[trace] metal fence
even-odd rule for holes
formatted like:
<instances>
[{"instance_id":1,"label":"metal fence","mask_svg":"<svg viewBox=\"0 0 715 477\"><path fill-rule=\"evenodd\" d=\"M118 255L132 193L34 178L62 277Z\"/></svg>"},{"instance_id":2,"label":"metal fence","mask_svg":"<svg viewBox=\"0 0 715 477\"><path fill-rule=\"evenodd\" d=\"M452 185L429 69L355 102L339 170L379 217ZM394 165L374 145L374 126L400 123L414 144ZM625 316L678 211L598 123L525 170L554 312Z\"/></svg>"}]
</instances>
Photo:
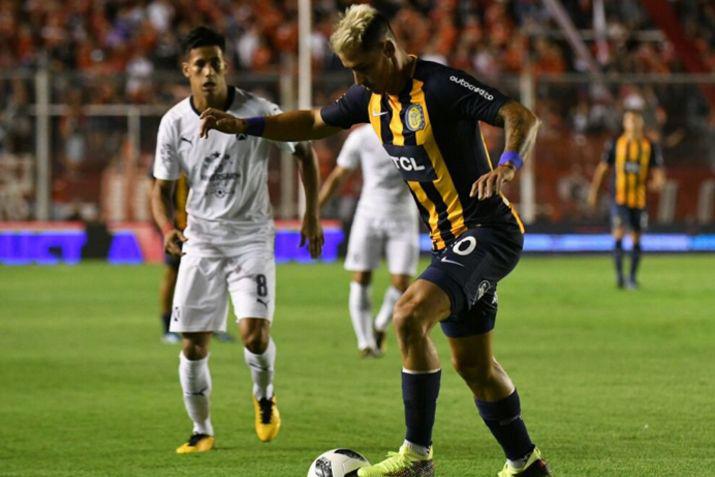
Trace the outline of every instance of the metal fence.
<instances>
[{"instance_id":1,"label":"metal fence","mask_svg":"<svg viewBox=\"0 0 715 477\"><path fill-rule=\"evenodd\" d=\"M126 76L109 77L40 72L0 74L0 221L35 220L101 219L108 222L149 220L148 195L157 128L162 114L189 93L185 79L177 73L153 74L151 78ZM607 201L595 212L588 209L586 199L590 178L606 141L617 133L623 108L636 105L644 108L649 132L663 147L669 181L663 192L648 199L656 223L664 227L705 226L714 224L715 180L715 117L705 98L705 88L715 88L715 75L625 76L594 77L582 75L543 76L535 78L526 73L519 77L483 79L533 107L544 123L531 164L507 193L529 222L537 224L579 226L605 222ZM276 154L269 167L269 185L277 218L295 219L298 209L298 182L292 158ZM295 74L240 75L231 82L266 97L288 109L294 108L297 88ZM328 104L352 82L349 74L318 75L313 82L314 105ZM324 212L328 217L348 219L361 182L356 177ZM345 134L314 143L324 177L331 169ZM493 156L498 156L503 143L501 130L484 126L485 139Z\"/></svg>"}]
</instances>

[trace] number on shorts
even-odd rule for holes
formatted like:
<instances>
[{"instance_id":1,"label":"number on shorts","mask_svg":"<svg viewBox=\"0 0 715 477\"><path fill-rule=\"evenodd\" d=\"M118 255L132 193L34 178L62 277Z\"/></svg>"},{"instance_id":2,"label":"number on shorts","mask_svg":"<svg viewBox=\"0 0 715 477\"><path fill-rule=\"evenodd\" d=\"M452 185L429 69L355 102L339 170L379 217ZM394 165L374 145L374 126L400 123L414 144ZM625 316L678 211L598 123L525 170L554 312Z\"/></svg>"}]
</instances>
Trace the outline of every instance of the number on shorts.
<instances>
[{"instance_id":1,"label":"number on shorts","mask_svg":"<svg viewBox=\"0 0 715 477\"><path fill-rule=\"evenodd\" d=\"M267 296L268 292L266 276L262 274L261 274L256 275L257 290L257 294L259 297L263 297Z\"/></svg>"},{"instance_id":2,"label":"number on shorts","mask_svg":"<svg viewBox=\"0 0 715 477\"><path fill-rule=\"evenodd\" d=\"M476 248L477 242L475 238L471 236L469 236L457 241L453 247L454 253L463 256L469 255Z\"/></svg>"}]
</instances>

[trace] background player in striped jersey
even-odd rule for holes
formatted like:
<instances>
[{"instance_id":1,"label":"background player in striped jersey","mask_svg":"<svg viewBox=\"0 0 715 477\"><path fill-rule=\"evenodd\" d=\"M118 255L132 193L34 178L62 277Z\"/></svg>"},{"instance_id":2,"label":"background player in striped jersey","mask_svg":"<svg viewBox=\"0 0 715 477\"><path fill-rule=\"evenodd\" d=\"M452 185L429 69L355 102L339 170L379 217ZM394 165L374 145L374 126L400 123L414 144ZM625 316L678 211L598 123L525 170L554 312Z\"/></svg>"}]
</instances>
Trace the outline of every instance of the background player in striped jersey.
<instances>
[{"instance_id":1,"label":"background player in striped jersey","mask_svg":"<svg viewBox=\"0 0 715 477\"><path fill-rule=\"evenodd\" d=\"M409 285L411 278L415 274L419 257L418 212L409 193L392 161L369 125L363 125L352 131L346 140L337 159L337 165L326 179L319 194L319 203L322 207L349 175L360 167L362 172L363 183L360 197L352 224L345 264L345 269L354 273L350 284L349 311L358 342L358 348L361 356L378 356L382 354L386 330L391 321L394 305ZM370 285L372 278L372 271L378 267L384 252L392 283L385 292L382 305L373 323Z\"/></svg>"},{"instance_id":2,"label":"background player in striped jersey","mask_svg":"<svg viewBox=\"0 0 715 477\"><path fill-rule=\"evenodd\" d=\"M277 146L292 153L297 159L306 197L306 209L301 229L301 244L307 240L311 256L315 258L321 254L323 239L317 209L318 177L317 165L311 146L306 143L276 143L243 134L214 136L209 140L199 140L200 113L211 107L241 115L254 114L276 114L281 111L275 104L226 83L225 38L205 26L191 30L184 41L182 70L191 87L191 96L178 103L163 116L159 127L154 171L155 181L152 199L154 217L163 232L166 251L176 255L182 254L174 297L170 331L183 333L179 372L186 410L193 423L192 435L176 452L183 453L203 452L212 449L214 442L214 431L210 413L211 377L208 366L211 332L225 331L229 296L232 301L244 347L244 360L251 372L256 433L261 441L270 441L278 434L281 422L276 402L273 383L276 349L270 333L275 305L274 227L267 185L267 166L270 147ZM173 223L172 197L176 182L182 171L187 175L189 190L186 209L188 214L187 227L183 233Z\"/></svg>"},{"instance_id":3,"label":"background player in striped jersey","mask_svg":"<svg viewBox=\"0 0 715 477\"><path fill-rule=\"evenodd\" d=\"M623 119L623 133L607 145L604 152L603 159L596 168L592 182L588 200L591 207L596 207L599 190L607 173L613 168L611 187L612 203L611 214L612 232L614 239L614 259L618 288L638 288L637 274L641 256L641 236L647 225L647 217L646 202L648 189L660 192L666 180L662 155L659 146L644 135L644 121L642 113L636 110L625 111ZM630 272L626 281L623 270L623 239L627 228L630 229L632 241Z\"/></svg>"},{"instance_id":4,"label":"background player in striped jersey","mask_svg":"<svg viewBox=\"0 0 715 477\"><path fill-rule=\"evenodd\" d=\"M479 414L508 458L498 477L537 477L551 475L538 448L532 442L521 415L520 397L511 379L492 354L492 341L497 309L496 284L517 265L523 245L523 225L501 191L504 184L511 181L533 148L539 122L532 112L519 103L461 71L411 56L398 44L386 18L374 8L366 4L351 6L337 25L330 42L344 66L353 72L355 83L338 101L320 110L292 111L274 116L243 119L213 108L202 113L201 138L207 138L212 128L228 134L245 133L277 140L320 139L359 123L369 122L412 192L433 243L433 261L396 303L393 319L402 355L402 395L405 411L406 435L399 452L391 453L380 463L359 469L358 477L434 477L432 434L441 377L441 362L429 333L438 322L449 341L453 364L472 392ZM505 129L505 149L496 168L492 166L478 125L480 120Z\"/></svg>"}]
</instances>

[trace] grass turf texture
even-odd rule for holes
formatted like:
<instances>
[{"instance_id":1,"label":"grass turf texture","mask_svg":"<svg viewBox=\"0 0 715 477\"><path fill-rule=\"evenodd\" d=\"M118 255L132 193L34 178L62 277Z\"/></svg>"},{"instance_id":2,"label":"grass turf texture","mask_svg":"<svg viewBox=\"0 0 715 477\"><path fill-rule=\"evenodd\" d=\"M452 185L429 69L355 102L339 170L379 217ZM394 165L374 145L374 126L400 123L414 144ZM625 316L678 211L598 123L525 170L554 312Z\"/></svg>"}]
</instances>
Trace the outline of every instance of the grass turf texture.
<instances>
[{"instance_id":1,"label":"grass turf texture","mask_svg":"<svg viewBox=\"0 0 715 477\"><path fill-rule=\"evenodd\" d=\"M278 267L278 303L274 331L278 352L276 385L284 426L276 442L262 445L254 435L249 376L239 344L214 343L211 359L213 379L213 419L217 434L217 450L204 455L178 456L173 451L190 433L177 378L178 347L160 344L157 310L158 266L117 267L96 263L75 267L0 267L0 336L2 389L0 393L0 476L116 475L177 476L304 476L313 457L328 449L341 446L359 450L374 462L399 446L403 436L399 362L393 333L385 359L358 361L347 309L348 276L338 264L306 266L286 265ZM496 354L520 389L525 420L558 476L715 476L713 405L715 366L715 256L645 256L641 291L631 292L615 290L610 260L606 257L524 258L515 272L500 284L500 312L496 332ZM502 453L477 415L470 393L449 365L446 343L439 329L434 332L445 367L434 435L437 476L494 476L503 463ZM381 269L372 288L378 308L387 278Z\"/></svg>"}]
</instances>

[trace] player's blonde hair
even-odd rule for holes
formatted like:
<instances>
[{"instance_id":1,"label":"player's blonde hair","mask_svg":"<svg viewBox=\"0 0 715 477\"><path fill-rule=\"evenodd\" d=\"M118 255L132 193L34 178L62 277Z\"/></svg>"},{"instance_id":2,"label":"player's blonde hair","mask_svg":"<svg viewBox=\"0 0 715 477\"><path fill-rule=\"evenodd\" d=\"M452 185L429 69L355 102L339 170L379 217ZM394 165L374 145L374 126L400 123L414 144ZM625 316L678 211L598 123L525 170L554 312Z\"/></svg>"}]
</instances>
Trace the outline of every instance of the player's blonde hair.
<instances>
[{"instance_id":1,"label":"player's blonde hair","mask_svg":"<svg viewBox=\"0 0 715 477\"><path fill-rule=\"evenodd\" d=\"M330 38L330 43L334 52L339 54L346 51L368 51L387 35L393 37L387 19L373 7L367 4L351 5L340 18Z\"/></svg>"}]
</instances>

